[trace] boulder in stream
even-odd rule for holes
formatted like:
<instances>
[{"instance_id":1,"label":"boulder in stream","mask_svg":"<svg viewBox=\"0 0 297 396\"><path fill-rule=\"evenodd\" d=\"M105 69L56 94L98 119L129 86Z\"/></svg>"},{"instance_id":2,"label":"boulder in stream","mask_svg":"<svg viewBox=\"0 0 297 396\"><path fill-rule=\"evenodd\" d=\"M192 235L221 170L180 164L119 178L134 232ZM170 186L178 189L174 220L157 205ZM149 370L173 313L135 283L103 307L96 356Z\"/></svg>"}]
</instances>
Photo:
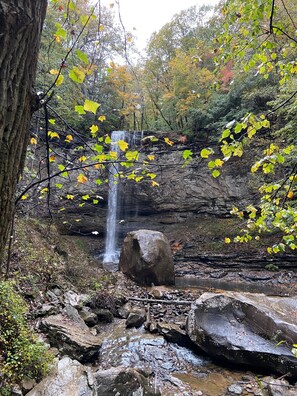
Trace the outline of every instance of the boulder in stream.
<instances>
[{"instance_id":1,"label":"boulder in stream","mask_svg":"<svg viewBox=\"0 0 297 396\"><path fill-rule=\"evenodd\" d=\"M290 373L291 376L297 377L297 359L291 351L293 345L297 339L297 318L296 314L297 304L297 298L269 297L262 294L227 293L221 294L205 293L193 304L189 313L187 324L187 332L193 342L212 357L222 360L264 369L283 374Z\"/></svg>"},{"instance_id":2,"label":"boulder in stream","mask_svg":"<svg viewBox=\"0 0 297 396\"><path fill-rule=\"evenodd\" d=\"M175 283L174 267L171 249L169 242L163 233L157 231L147 230L139 230L137 231L129 232L124 240L121 252L119 264L120 270L131 278L136 282L143 285L171 285Z\"/></svg>"}]
</instances>

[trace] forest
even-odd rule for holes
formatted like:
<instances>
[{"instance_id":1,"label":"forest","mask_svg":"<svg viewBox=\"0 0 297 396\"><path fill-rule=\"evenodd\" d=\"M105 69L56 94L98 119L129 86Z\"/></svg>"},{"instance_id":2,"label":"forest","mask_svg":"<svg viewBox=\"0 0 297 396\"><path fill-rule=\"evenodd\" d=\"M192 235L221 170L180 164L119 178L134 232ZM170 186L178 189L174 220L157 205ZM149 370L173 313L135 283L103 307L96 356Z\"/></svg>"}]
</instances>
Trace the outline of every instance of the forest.
<instances>
[{"instance_id":1,"label":"forest","mask_svg":"<svg viewBox=\"0 0 297 396\"><path fill-rule=\"evenodd\" d=\"M159 152L177 152L179 157L174 167L187 168L195 161L202 160L213 179L220 180L227 166L246 167L246 156L253 156L247 171L251 178L256 176L258 185L255 198L243 206L233 206L230 211L239 224L234 235L224 231L223 241L230 251L237 244L261 244L268 256L294 255L297 247L297 177L296 145L297 129L297 9L293 0L223 0L216 6L193 6L178 13L158 31L152 34L144 52L137 49L135 32L127 30L121 18L120 0L112 1L107 7L90 0L42 0L38 2L22 0L0 0L0 41L1 45L0 64L0 386L0 395L11 395L13 387L28 378L38 381L47 374L53 358L44 345L37 340L27 322L27 304L31 297L26 295L29 282L24 275L27 270L47 289L45 284L63 264L44 248L46 267L42 269L36 249L20 242L26 235L26 219L34 220L33 227L47 235L46 225L64 219L63 227L68 229L67 213L77 213L84 208L103 205L108 191L108 174L111 164L116 169L114 183L133 182L158 191L162 166L157 165ZM140 144L122 139L116 142L110 138L113 131L141 132ZM100 281L84 285L81 289L105 285L100 272ZM262 241L266 234L273 235L273 243ZM53 231L54 240L60 239Z\"/></svg>"}]
</instances>

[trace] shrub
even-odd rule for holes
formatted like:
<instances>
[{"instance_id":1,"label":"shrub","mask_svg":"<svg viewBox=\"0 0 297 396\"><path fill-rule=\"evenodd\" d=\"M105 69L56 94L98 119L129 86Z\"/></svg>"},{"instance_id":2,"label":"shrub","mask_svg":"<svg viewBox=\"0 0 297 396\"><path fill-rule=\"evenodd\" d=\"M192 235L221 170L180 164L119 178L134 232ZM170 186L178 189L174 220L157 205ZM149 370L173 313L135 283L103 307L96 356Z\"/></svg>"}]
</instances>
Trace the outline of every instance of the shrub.
<instances>
[{"instance_id":1,"label":"shrub","mask_svg":"<svg viewBox=\"0 0 297 396\"><path fill-rule=\"evenodd\" d=\"M0 395L9 395L12 384L20 383L24 377L32 378L38 380L47 373L51 359L51 355L46 349L45 344L39 341L29 327L26 320L27 307L25 302L22 298L16 291L12 282L4 281L0 281Z\"/></svg>"}]
</instances>

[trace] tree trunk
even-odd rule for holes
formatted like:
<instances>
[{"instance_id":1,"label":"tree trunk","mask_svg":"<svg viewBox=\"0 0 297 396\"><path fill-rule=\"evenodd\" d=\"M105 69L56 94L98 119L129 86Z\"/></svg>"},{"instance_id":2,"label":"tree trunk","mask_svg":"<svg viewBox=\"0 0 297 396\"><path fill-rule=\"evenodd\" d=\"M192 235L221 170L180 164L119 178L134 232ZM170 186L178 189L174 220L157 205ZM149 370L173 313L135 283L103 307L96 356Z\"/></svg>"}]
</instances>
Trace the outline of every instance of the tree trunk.
<instances>
[{"instance_id":1,"label":"tree trunk","mask_svg":"<svg viewBox=\"0 0 297 396\"><path fill-rule=\"evenodd\" d=\"M42 28L46 10L47 0L0 0L0 265L3 260L4 252L9 233L11 221L14 215L14 206L16 185L22 172L29 138L29 130L31 117L36 101L36 97L33 92L33 86L35 79L38 53Z\"/></svg>"}]
</instances>

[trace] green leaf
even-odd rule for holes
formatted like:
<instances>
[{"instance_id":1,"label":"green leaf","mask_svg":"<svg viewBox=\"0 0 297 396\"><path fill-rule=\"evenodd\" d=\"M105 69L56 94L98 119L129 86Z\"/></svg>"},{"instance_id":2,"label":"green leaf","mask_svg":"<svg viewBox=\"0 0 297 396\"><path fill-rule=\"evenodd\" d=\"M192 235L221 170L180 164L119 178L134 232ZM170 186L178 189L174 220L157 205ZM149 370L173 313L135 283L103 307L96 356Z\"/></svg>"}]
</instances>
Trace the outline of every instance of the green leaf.
<instances>
[{"instance_id":1,"label":"green leaf","mask_svg":"<svg viewBox=\"0 0 297 396\"><path fill-rule=\"evenodd\" d=\"M216 178L220 176L220 171L216 169L214 171L213 169L212 175L215 179Z\"/></svg>"},{"instance_id":2,"label":"green leaf","mask_svg":"<svg viewBox=\"0 0 297 396\"><path fill-rule=\"evenodd\" d=\"M184 150L183 153L183 157L185 160L192 159L193 152L190 150Z\"/></svg>"},{"instance_id":3,"label":"green leaf","mask_svg":"<svg viewBox=\"0 0 297 396\"><path fill-rule=\"evenodd\" d=\"M200 154L202 158L208 158L209 156L210 155L214 153L214 152L210 147L209 149L205 148L206 149L201 150Z\"/></svg>"},{"instance_id":4,"label":"green leaf","mask_svg":"<svg viewBox=\"0 0 297 396\"><path fill-rule=\"evenodd\" d=\"M86 64L89 64L89 60L88 59L87 54L79 49L77 49L76 52L76 54L81 61Z\"/></svg>"},{"instance_id":5,"label":"green leaf","mask_svg":"<svg viewBox=\"0 0 297 396\"><path fill-rule=\"evenodd\" d=\"M75 106L75 111L79 114L81 115L86 114L86 113L83 106Z\"/></svg>"},{"instance_id":6,"label":"green leaf","mask_svg":"<svg viewBox=\"0 0 297 396\"><path fill-rule=\"evenodd\" d=\"M56 86L60 86L63 82L64 80L64 76L60 74L56 80L55 84Z\"/></svg>"},{"instance_id":7,"label":"green leaf","mask_svg":"<svg viewBox=\"0 0 297 396\"><path fill-rule=\"evenodd\" d=\"M67 34L66 30L62 28L60 24L56 24L57 29L54 35L55 37L59 37L63 39L66 39L67 35Z\"/></svg>"},{"instance_id":8,"label":"green leaf","mask_svg":"<svg viewBox=\"0 0 297 396\"><path fill-rule=\"evenodd\" d=\"M73 81L77 83L83 83L83 82L85 78L85 73L77 67L75 65L69 73L69 78Z\"/></svg>"}]
</instances>

